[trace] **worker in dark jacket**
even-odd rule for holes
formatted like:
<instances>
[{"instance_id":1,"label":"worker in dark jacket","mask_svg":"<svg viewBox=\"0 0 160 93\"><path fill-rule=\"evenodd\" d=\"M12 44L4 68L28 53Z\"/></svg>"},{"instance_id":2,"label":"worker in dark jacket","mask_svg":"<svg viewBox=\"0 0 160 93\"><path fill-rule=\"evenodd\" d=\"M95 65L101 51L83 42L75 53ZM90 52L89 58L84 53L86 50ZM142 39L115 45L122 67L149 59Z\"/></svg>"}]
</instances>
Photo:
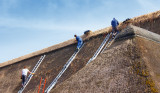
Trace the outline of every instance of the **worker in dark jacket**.
<instances>
[{"instance_id":1,"label":"worker in dark jacket","mask_svg":"<svg viewBox=\"0 0 160 93\"><path fill-rule=\"evenodd\" d=\"M83 42L82 38L80 36L74 35L75 38L76 36L77 45L77 49L80 49L81 45L82 47Z\"/></svg>"},{"instance_id":2,"label":"worker in dark jacket","mask_svg":"<svg viewBox=\"0 0 160 93\"><path fill-rule=\"evenodd\" d=\"M112 28L112 32L113 36L117 31L118 33L117 27L119 24L119 23L114 17L112 21L111 22Z\"/></svg>"}]
</instances>

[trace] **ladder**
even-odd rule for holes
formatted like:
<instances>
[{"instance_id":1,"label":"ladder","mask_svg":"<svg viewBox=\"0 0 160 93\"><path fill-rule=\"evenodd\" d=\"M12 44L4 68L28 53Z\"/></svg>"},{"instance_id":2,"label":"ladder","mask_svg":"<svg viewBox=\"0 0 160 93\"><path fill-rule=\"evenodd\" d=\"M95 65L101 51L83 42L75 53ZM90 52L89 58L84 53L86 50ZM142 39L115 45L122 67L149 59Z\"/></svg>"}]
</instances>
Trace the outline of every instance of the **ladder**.
<instances>
[{"instance_id":1,"label":"ladder","mask_svg":"<svg viewBox=\"0 0 160 93\"><path fill-rule=\"evenodd\" d=\"M55 86L58 80L66 70L72 62L76 56L82 48L84 45L84 43L79 50L76 50L67 62L63 67L63 68L52 82L45 91L45 93L49 93L51 89Z\"/></svg>"},{"instance_id":2,"label":"ladder","mask_svg":"<svg viewBox=\"0 0 160 93\"><path fill-rule=\"evenodd\" d=\"M43 92L41 93L44 93L45 86L46 82L46 78L44 79L43 80L41 76L40 85L39 83L38 93L40 93L40 90L43 89ZM44 86L43 87L43 88L40 87Z\"/></svg>"},{"instance_id":3,"label":"ladder","mask_svg":"<svg viewBox=\"0 0 160 93\"><path fill-rule=\"evenodd\" d=\"M95 53L92 58L91 57L87 63L88 64L96 58L99 54L105 45L108 40L109 40L111 33L109 33L105 38L101 44L100 46Z\"/></svg>"},{"instance_id":4,"label":"ladder","mask_svg":"<svg viewBox=\"0 0 160 93\"><path fill-rule=\"evenodd\" d=\"M42 62L46 55L42 55L44 56L41 56L39 60L35 66L32 71L32 73L35 73L38 68ZM24 85L25 86L21 88L18 92L18 93L22 93L23 91L30 81L33 75L31 74L30 74L27 79Z\"/></svg>"},{"instance_id":5,"label":"ladder","mask_svg":"<svg viewBox=\"0 0 160 93\"><path fill-rule=\"evenodd\" d=\"M115 40L117 36L119 33L120 32L117 32L114 38L112 37L103 49L101 53L103 53L105 49L109 47Z\"/></svg>"}]
</instances>

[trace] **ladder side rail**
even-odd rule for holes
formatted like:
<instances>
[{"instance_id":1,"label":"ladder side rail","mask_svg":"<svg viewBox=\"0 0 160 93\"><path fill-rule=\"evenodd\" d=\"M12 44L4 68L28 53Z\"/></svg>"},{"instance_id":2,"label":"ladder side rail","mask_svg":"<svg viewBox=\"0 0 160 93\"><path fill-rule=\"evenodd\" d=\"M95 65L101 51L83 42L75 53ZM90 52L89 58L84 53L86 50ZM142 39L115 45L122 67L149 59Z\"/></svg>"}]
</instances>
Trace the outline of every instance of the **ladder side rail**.
<instances>
[{"instance_id":1,"label":"ladder side rail","mask_svg":"<svg viewBox=\"0 0 160 93\"><path fill-rule=\"evenodd\" d=\"M91 57L87 63L88 64L93 60Z\"/></svg>"},{"instance_id":2,"label":"ladder side rail","mask_svg":"<svg viewBox=\"0 0 160 93\"><path fill-rule=\"evenodd\" d=\"M38 93L40 92L41 83L42 81L42 77L41 77L39 86L38 91Z\"/></svg>"},{"instance_id":3,"label":"ladder side rail","mask_svg":"<svg viewBox=\"0 0 160 93\"><path fill-rule=\"evenodd\" d=\"M41 93L44 93L45 89L46 79L45 77L45 80L43 88L43 92Z\"/></svg>"}]
</instances>

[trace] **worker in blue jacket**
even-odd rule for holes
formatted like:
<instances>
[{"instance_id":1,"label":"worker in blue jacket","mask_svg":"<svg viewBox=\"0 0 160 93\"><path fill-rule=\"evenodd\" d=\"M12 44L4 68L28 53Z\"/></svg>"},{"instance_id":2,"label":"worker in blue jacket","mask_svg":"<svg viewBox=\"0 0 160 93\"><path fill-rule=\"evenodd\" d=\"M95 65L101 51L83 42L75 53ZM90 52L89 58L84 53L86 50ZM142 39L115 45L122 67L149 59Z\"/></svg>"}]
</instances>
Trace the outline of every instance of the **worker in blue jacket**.
<instances>
[{"instance_id":1,"label":"worker in blue jacket","mask_svg":"<svg viewBox=\"0 0 160 93\"><path fill-rule=\"evenodd\" d=\"M117 31L118 33L117 27L119 24L119 23L114 17L112 21L111 22L112 28L112 32L113 36Z\"/></svg>"},{"instance_id":2,"label":"worker in blue jacket","mask_svg":"<svg viewBox=\"0 0 160 93\"><path fill-rule=\"evenodd\" d=\"M81 45L82 47L83 42L82 38L80 36L74 35L75 39L76 37L77 45L77 49L80 49Z\"/></svg>"}]
</instances>

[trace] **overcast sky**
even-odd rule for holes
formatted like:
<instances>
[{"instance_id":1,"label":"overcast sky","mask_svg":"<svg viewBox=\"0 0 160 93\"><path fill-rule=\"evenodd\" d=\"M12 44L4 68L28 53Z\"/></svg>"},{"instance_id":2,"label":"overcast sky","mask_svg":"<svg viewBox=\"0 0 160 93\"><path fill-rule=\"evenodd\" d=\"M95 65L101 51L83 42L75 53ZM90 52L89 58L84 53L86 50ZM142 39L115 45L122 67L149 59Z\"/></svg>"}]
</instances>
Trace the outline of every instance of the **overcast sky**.
<instances>
[{"instance_id":1,"label":"overcast sky","mask_svg":"<svg viewBox=\"0 0 160 93\"><path fill-rule=\"evenodd\" d=\"M160 0L0 0L0 63L31 53L36 51L65 41L74 38L73 34L82 35L84 31L89 29L93 31L104 28L110 26L110 22L112 19L114 17L120 21L122 21L127 18L131 18L159 10L160 10Z\"/></svg>"}]
</instances>

